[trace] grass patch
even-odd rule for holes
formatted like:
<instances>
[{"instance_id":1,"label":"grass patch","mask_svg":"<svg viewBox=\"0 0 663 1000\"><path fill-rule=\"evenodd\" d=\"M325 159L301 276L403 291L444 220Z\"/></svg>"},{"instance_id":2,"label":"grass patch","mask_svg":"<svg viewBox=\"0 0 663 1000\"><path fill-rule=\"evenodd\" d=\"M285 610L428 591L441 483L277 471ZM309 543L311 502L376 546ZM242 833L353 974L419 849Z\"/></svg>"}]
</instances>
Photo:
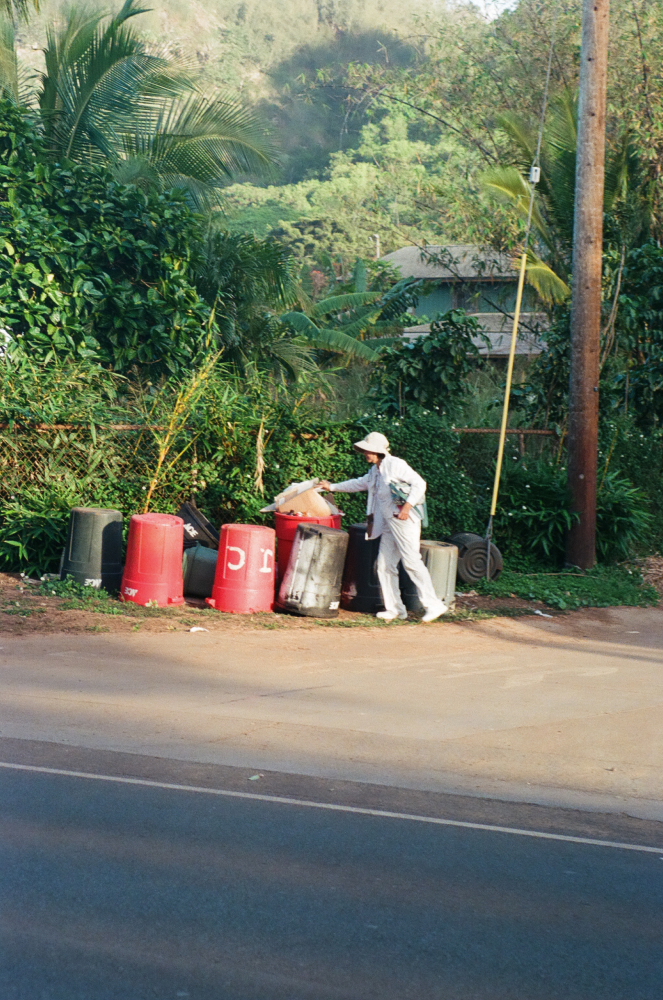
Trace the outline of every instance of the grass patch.
<instances>
[{"instance_id":1,"label":"grass patch","mask_svg":"<svg viewBox=\"0 0 663 1000\"><path fill-rule=\"evenodd\" d=\"M540 601L560 610L566 610L584 607L633 606L642 607L656 605L660 599L654 587L644 583L640 572L622 566L597 566L583 574L576 571L522 573L505 570L498 581L482 580L474 586L478 593L498 597L516 596L524 599Z\"/></svg>"},{"instance_id":2,"label":"grass patch","mask_svg":"<svg viewBox=\"0 0 663 1000\"><path fill-rule=\"evenodd\" d=\"M39 593L45 596L57 597L63 600L59 607L63 610L82 610L109 615L116 615L132 617L155 617L167 614L172 614L177 609L169 607L144 607L131 602L123 602L113 595L104 590L86 586L78 583L71 578L61 580L44 582L39 589Z\"/></svg>"},{"instance_id":3,"label":"grass patch","mask_svg":"<svg viewBox=\"0 0 663 1000\"><path fill-rule=\"evenodd\" d=\"M501 606L497 605L491 608L461 609L444 616L437 621L441 622L448 621L454 622L475 621L498 617L514 617L531 616L535 615L535 610L528 608L515 608L508 606Z\"/></svg>"},{"instance_id":4,"label":"grass patch","mask_svg":"<svg viewBox=\"0 0 663 1000\"><path fill-rule=\"evenodd\" d=\"M18 616L26 618L30 617L35 614L45 613L46 609L42 607L31 607L15 603L14 605L6 606L1 610L5 614Z\"/></svg>"},{"instance_id":5,"label":"grass patch","mask_svg":"<svg viewBox=\"0 0 663 1000\"><path fill-rule=\"evenodd\" d=\"M493 608L459 609L455 612L446 614L430 624L443 624L447 622L457 622L478 621L498 617L516 617L534 615L534 610L527 608L516 608L497 605ZM320 625L328 627L347 628L356 628L361 627L378 628L401 627L416 624L423 624L416 617L405 620L384 621L367 615L360 618L350 620L346 619L310 619Z\"/></svg>"}]
</instances>

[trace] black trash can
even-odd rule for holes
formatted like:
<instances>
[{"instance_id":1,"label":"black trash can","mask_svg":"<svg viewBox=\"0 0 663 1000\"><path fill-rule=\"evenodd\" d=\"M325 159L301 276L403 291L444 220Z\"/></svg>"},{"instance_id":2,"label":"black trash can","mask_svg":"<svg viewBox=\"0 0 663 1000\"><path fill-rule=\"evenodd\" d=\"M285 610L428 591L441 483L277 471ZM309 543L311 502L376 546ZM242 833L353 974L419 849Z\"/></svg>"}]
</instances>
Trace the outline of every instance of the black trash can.
<instances>
[{"instance_id":1,"label":"black trash can","mask_svg":"<svg viewBox=\"0 0 663 1000\"><path fill-rule=\"evenodd\" d=\"M205 598L212 596L219 551L195 542L194 546L185 547L183 558L183 591L186 596Z\"/></svg>"},{"instance_id":2,"label":"black trash can","mask_svg":"<svg viewBox=\"0 0 663 1000\"><path fill-rule=\"evenodd\" d=\"M351 525L348 530L349 536L348 547L342 582L341 605L342 609L370 614L374 614L384 609L382 594L377 574L377 561L380 539L365 540L366 523Z\"/></svg>"},{"instance_id":3,"label":"black trash can","mask_svg":"<svg viewBox=\"0 0 663 1000\"><path fill-rule=\"evenodd\" d=\"M122 577L123 514L118 510L76 507L71 510L68 535L61 571L61 579L72 578L82 585L116 591L120 589Z\"/></svg>"},{"instance_id":4,"label":"black trash can","mask_svg":"<svg viewBox=\"0 0 663 1000\"><path fill-rule=\"evenodd\" d=\"M408 612L419 613L425 610L419 598L418 592L413 582L404 568L401 561L398 565L399 581L399 586L401 594L401 598Z\"/></svg>"}]
</instances>

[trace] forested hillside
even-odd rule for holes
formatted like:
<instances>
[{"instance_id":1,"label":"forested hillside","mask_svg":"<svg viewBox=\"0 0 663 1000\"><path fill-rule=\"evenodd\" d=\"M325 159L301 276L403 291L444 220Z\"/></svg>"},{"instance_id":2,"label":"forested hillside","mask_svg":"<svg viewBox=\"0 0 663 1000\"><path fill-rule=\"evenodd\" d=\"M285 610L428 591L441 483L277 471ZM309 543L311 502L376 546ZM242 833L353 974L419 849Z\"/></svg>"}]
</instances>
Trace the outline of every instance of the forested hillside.
<instances>
[{"instance_id":1,"label":"forested hillside","mask_svg":"<svg viewBox=\"0 0 663 1000\"><path fill-rule=\"evenodd\" d=\"M352 63L388 66L413 65L429 17L452 19L455 15L445 0L418 0L406 5L394 0L283 0L269 5L256 0L156 0L143 6L151 9L141 16L141 29L152 43L183 59L203 84L241 95L258 106L278 136L282 154L282 180L300 180L311 170L324 170L330 153L357 143L365 117L347 113L345 77ZM60 0L48 0L19 32L23 54L36 64L46 25L58 17L64 6ZM105 9L109 6L101 0L90 0L89 9Z\"/></svg>"}]
</instances>

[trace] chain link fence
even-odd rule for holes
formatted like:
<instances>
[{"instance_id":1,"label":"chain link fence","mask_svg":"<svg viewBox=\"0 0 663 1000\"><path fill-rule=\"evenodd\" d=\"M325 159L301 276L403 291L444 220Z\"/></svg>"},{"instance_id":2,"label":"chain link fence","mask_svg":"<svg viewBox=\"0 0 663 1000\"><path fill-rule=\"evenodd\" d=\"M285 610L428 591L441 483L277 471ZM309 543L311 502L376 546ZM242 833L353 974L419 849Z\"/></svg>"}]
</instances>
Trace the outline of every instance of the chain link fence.
<instances>
[{"instance_id":1,"label":"chain link fence","mask_svg":"<svg viewBox=\"0 0 663 1000\"><path fill-rule=\"evenodd\" d=\"M157 475L156 496L175 485L181 490L195 491L198 469L198 450L205 451L205 441L198 442L185 432L169 442L168 454L159 469L160 443L164 429L130 424L114 424L103 426L66 424L21 426L0 425L0 497L7 499L29 487L38 487L48 482L58 481L92 487L94 483L117 487L134 495L146 490ZM458 464L476 483L483 483L493 477L498 443L498 428L453 428L445 433L458 437ZM506 461L523 462L542 458L559 462L564 444L552 429L508 429L505 456Z\"/></svg>"},{"instance_id":2,"label":"chain link fence","mask_svg":"<svg viewBox=\"0 0 663 1000\"><path fill-rule=\"evenodd\" d=\"M0 425L0 498L6 500L57 484L85 494L92 492L107 493L120 488L120 492L140 493L147 488L158 460L158 441L149 428L128 424L106 425L77 425L73 424L31 425Z\"/></svg>"}]
</instances>

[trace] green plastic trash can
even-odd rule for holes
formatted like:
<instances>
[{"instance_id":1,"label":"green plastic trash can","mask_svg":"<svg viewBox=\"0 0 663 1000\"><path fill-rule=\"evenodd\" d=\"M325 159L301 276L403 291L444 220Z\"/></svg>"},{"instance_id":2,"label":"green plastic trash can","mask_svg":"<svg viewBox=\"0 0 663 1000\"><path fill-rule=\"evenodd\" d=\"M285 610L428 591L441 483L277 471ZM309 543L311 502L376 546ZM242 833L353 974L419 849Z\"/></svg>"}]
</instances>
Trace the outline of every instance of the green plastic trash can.
<instances>
[{"instance_id":1,"label":"green plastic trash can","mask_svg":"<svg viewBox=\"0 0 663 1000\"><path fill-rule=\"evenodd\" d=\"M218 549L213 549L199 543L184 549L183 560L184 586L184 595L203 598L211 597L213 590L218 558Z\"/></svg>"}]
</instances>

